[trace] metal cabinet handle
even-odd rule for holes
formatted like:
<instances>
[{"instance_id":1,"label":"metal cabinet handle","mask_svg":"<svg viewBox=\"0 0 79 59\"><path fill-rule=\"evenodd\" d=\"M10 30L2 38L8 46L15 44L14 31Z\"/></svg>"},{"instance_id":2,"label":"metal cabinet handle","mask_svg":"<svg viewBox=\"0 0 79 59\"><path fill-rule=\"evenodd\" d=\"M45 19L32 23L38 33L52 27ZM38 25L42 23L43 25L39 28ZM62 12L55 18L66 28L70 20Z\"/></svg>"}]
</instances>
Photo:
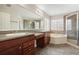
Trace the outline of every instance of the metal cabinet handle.
<instances>
[{"instance_id":1,"label":"metal cabinet handle","mask_svg":"<svg viewBox=\"0 0 79 59\"><path fill-rule=\"evenodd\" d=\"M31 50L30 48L29 50Z\"/></svg>"},{"instance_id":2,"label":"metal cabinet handle","mask_svg":"<svg viewBox=\"0 0 79 59\"><path fill-rule=\"evenodd\" d=\"M28 44L31 45L31 43Z\"/></svg>"},{"instance_id":3,"label":"metal cabinet handle","mask_svg":"<svg viewBox=\"0 0 79 59\"><path fill-rule=\"evenodd\" d=\"M18 48L21 49L21 46Z\"/></svg>"}]
</instances>

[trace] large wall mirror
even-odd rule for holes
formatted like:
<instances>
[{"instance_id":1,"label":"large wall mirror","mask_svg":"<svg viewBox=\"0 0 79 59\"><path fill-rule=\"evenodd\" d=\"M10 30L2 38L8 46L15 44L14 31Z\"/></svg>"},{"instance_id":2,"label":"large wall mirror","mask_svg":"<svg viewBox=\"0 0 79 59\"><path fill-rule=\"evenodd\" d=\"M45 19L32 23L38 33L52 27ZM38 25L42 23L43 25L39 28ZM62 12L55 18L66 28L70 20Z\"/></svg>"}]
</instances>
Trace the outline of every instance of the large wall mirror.
<instances>
[{"instance_id":1,"label":"large wall mirror","mask_svg":"<svg viewBox=\"0 0 79 59\"><path fill-rule=\"evenodd\" d=\"M23 20L23 28L26 29L40 29L41 20Z\"/></svg>"},{"instance_id":2,"label":"large wall mirror","mask_svg":"<svg viewBox=\"0 0 79 59\"><path fill-rule=\"evenodd\" d=\"M77 25L78 21L78 14L76 12L75 14L69 15L66 17L66 27L67 37L68 41L76 45L78 45L78 23Z\"/></svg>"},{"instance_id":3,"label":"large wall mirror","mask_svg":"<svg viewBox=\"0 0 79 59\"><path fill-rule=\"evenodd\" d=\"M26 8L26 4L24 8L23 6L17 4L13 4L9 5L5 4L0 4L0 31L11 30L20 30L33 29L41 29L41 27L42 17L34 12L37 12L32 10L33 9Z\"/></svg>"}]
</instances>

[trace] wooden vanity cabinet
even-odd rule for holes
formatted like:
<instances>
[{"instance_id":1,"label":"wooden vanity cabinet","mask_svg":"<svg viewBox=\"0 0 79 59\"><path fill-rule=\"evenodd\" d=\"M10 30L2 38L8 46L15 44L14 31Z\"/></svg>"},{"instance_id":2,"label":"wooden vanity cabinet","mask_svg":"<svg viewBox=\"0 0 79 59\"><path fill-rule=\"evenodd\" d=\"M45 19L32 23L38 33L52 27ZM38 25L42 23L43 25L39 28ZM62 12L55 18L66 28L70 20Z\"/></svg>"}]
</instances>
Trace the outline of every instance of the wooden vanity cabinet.
<instances>
[{"instance_id":1,"label":"wooden vanity cabinet","mask_svg":"<svg viewBox=\"0 0 79 59\"><path fill-rule=\"evenodd\" d=\"M29 55L34 54L35 50L35 36L29 36L25 39L22 39L22 51L23 55Z\"/></svg>"},{"instance_id":2,"label":"wooden vanity cabinet","mask_svg":"<svg viewBox=\"0 0 79 59\"><path fill-rule=\"evenodd\" d=\"M45 32L44 35L44 39L45 43L44 41L45 45L48 45L50 42L50 32Z\"/></svg>"},{"instance_id":3,"label":"wooden vanity cabinet","mask_svg":"<svg viewBox=\"0 0 79 59\"><path fill-rule=\"evenodd\" d=\"M44 34L36 36L36 41L37 47L41 47L41 48L45 46L44 41Z\"/></svg>"},{"instance_id":4,"label":"wooden vanity cabinet","mask_svg":"<svg viewBox=\"0 0 79 59\"><path fill-rule=\"evenodd\" d=\"M36 37L37 48L38 47L42 47L40 48L44 47L50 43L50 33L48 32L42 32L44 33Z\"/></svg>"},{"instance_id":5,"label":"wooden vanity cabinet","mask_svg":"<svg viewBox=\"0 0 79 59\"><path fill-rule=\"evenodd\" d=\"M20 47L21 47L20 43L19 42L18 44L19 40L9 40L1 42L0 43L0 55L17 55L21 54L21 50Z\"/></svg>"},{"instance_id":6,"label":"wooden vanity cabinet","mask_svg":"<svg viewBox=\"0 0 79 59\"><path fill-rule=\"evenodd\" d=\"M0 55L24 55L33 54L35 50L35 45L34 47L35 41L35 36L33 35L31 35L27 36L21 37L14 39L10 40L12 39L4 41L0 41Z\"/></svg>"}]
</instances>

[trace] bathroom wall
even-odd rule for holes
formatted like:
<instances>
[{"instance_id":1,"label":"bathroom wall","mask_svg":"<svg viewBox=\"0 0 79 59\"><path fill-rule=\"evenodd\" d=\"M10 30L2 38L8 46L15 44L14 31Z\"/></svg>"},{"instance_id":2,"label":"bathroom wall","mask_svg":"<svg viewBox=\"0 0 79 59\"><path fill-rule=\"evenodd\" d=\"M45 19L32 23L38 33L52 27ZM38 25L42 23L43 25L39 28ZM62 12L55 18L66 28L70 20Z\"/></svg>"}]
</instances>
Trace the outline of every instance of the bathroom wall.
<instances>
[{"instance_id":1,"label":"bathroom wall","mask_svg":"<svg viewBox=\"0 0 79 59\"><path fill-rule=\"evenodd\" d=\"M43 25L44 23L44 30L49 31L50 31L50 16L46 15L45 15L43 19L44 19L43 23L44 21Z\"/></svg>"},{"instance_id":2,"label":"bathroom wall","mask_svg":"<svg viewBox=\"0 0 79 59\"><path fill-rule=\"evenodd\" d=\"M77 25L78 27L77 27L78 39L78 45L79 47L79 11L78 14L78 18L77 22L78 20Z\"/></svg>"}]
</instances>

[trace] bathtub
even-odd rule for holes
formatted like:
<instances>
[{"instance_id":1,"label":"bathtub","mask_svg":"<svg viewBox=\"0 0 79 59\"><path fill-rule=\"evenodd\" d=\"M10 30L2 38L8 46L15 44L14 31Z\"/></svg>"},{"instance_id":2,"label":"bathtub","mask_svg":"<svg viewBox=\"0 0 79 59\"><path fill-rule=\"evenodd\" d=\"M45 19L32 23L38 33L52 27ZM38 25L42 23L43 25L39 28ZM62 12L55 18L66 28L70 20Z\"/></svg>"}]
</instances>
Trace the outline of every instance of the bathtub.
<instances>
[{"instance_id":1,"label":"bathtub","mask_svg":"<svg viewBox=\"0 0 79 59\"><path fill-rule=\"evenodd\" d=\"M57 44L63 44L67 43L67 35L63 34L52 34L54 33L50 34L51 39L50 43Z\"/></svg>"}]
</instances>

